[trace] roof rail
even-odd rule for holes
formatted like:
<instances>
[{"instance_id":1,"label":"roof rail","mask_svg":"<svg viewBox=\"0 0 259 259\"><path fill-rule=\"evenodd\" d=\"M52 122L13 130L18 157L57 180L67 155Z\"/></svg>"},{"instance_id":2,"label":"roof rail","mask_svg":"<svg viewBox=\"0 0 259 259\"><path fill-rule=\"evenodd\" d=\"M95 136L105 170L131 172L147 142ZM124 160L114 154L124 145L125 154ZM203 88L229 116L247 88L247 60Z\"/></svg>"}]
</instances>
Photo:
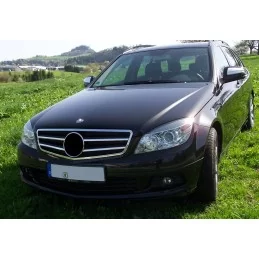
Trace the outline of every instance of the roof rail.
<instances>
[{"instance_id":1,"label":"roof rail","mask_svg":"<svg viewBox=\"0 0 259 259\"><path fill-rule=\"evenodd\" d=\"M228 45L229 47L229 44L224 41L220 40L209 40L209 45L211 45L213 43L220 42L222 44Z\"/></svg>"},{"instance_id":2,"label":"roof rail","mask_svg":"<svg viewBox=\"0 0 259 259\"><path fill-rule=\"evenodd\" d=\"M133 51L138 49L142 49L150 47L154 47L156 45L139 45L141 46L136 46L132 47L124 52L123 54Z\"/></svg>"}]
</instances>

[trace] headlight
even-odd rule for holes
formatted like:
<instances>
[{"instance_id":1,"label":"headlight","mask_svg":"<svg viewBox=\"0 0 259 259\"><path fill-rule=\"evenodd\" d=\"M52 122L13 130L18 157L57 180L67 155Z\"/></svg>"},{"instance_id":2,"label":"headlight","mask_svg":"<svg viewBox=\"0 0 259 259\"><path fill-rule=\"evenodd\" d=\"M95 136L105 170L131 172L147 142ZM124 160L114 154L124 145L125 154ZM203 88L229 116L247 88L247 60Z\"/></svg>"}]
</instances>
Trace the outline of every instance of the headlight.
<instances>
[{"instance_id":1,"label":"headlight","mask_svg":"<svg viewBox=\"0 0 259 259\"><path fill-rule=\"evenodd\" d=\"M22 136L22 142L26 145L34 149L38 148L36 146L36 142L33 130L32 129L31 123L30 121L25 124Z\"/></svg>"},{"instance_id":2,"label":"headlight","mask_svg":"<svg viewBox=\"0 0 259 259\"><path fill-rule=\"evenodd\" d=\"M155 129L149 133L143 136L138 145L137 149L135 150L135 154L139 154L143 153L156 151L161 150L168 149L184 144L189 138L191 134L193 126L193 118L186 118L170 123L164 125Z\"/></svg>"}]
</instances>

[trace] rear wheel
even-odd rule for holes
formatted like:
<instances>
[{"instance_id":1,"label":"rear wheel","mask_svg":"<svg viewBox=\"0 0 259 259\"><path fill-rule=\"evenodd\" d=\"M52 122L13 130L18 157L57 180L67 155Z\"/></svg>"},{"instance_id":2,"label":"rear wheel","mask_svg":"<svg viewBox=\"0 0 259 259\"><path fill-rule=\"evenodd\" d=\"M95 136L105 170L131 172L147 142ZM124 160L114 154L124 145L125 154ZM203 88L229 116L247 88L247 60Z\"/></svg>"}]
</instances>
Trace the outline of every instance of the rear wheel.
<instances>
[{"instance_id":1,"label":"rear wheel","mask_svg":"<svg viewBox=\"0 0 259 259\"><path fill-rule=\"evenodd\" d=\"M204 161L202 169L200 175L196 192L196 197L199 201L208 202L212 202L216 201L218 193L218 169L219 155L218 136L217 131L213 128L212 128L209 133L207 144L205 150Z\"/></svg>"}]
</instances>

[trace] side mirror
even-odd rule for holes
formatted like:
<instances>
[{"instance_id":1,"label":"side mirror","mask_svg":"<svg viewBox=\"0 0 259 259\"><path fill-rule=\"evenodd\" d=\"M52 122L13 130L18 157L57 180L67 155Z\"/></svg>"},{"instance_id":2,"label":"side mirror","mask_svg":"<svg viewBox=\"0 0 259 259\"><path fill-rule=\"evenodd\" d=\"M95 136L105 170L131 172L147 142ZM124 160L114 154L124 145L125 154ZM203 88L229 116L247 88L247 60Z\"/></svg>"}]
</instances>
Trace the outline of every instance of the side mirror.
<instances>
[{"instance_id":1,"label":"side mirror","mask_svg":"<svg viewBox=\"0 0 259 259\"><path fill-rule=\"evenodd\" d=\"M95 77L94 76L90 76L88 77L83 80L84 84L85 88L86 87L93 81Z\"/></svg>"},{"instance_id":2,"label":"side mirror","mask_svg":"<svg viewBox=\"0 0 259 259\"><path fill-rule=\"evenodd\" d=\"M224 69L223 76L223 82L226 83L232 82L240 80L245 79L246 75L246 72L244 68L240 67L227 67Z\"/></svg>"}]
</instances>

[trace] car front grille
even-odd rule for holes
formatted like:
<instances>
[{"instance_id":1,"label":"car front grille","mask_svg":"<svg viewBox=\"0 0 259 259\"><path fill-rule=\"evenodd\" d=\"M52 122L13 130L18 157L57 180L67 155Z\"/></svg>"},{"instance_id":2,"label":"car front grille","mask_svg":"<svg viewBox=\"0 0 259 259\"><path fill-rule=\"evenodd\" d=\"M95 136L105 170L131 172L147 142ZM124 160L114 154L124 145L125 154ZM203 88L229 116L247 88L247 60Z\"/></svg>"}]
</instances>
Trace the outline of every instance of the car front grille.
<instances>
[{"instance_id":1,"label":"car front grille","mask_svg":"<svg viewBox=\"0 0 259 259\"><path fill-rule=\"evenodd\" d=\"M38 129L37 132L37 139L40 150L46 153L60 157L73 160L78 160L100 158L123 155L126 152L131 140L133 133L129 130L109 130L95 129L91 130L87 129Z\"/></svg>"}]
</instances>

